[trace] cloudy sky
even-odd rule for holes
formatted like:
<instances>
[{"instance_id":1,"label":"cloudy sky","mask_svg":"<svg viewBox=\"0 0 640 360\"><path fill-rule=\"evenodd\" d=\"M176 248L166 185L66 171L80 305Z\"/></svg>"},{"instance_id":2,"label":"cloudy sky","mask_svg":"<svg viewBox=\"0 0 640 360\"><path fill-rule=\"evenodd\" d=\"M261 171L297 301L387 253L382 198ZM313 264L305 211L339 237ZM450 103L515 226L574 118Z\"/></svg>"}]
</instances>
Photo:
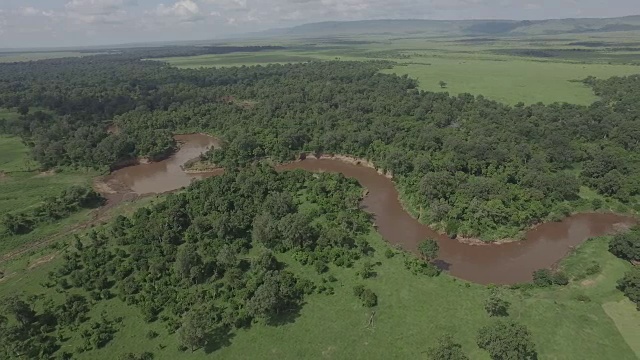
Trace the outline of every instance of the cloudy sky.
<instances>
[{"instance_id":1,"label":"cloudy sky","mask_svg":"<svg viewBox=\"0 0 640 360\"><path fill-rule=\"evenodd\" d=\"M401 18L428 19L533 19L579 17L609 17L640 14L640 0L0 0L0 48L118 44L147 41L215 39L228 35L327 20L347 20Z\"/></svg>"}]
</instances>

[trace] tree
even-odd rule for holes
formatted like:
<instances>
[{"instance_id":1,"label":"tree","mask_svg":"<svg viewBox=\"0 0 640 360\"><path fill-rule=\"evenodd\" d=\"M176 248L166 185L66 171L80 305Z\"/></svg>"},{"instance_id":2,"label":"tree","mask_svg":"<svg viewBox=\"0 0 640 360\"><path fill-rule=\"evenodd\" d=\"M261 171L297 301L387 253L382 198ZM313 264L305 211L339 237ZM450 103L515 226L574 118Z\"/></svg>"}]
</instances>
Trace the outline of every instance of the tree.
<instances>
[{"instance_id":1,"label":"tree","mask_svg":"<svg viewBox=\"0 0 640 360\"><path fill-rule=\"evenodd\" d=\"M198 252L195 244L187 243L179 250L176 259L176 271L181 278L193 283L197 281L201 274L202 270L202 259Z\"/></svg>"},{"instance_id":2,"label":"tree","mask_svg":"<svg viewBox=\"0 0 640 360\"><path fill-rule=\"evenodd\" d=\"M609 251L616 256L623 259L631 261L640 261L640 227L636 227L626 233L618 233L612 238L609 244Z\"/></svg>"},{"instance_id":3,"label":"tree","mask_svg":"<svg viewBox=\"0 0 640 360\"><path fill-rule=\"evenodd\" d=\"M378 304L378 300L377 296L374 292L369 289L365 289L360 296L364 306L367 307L373 307L377 305Z\"/></svg>"},{"instance_id":4,"label":"tree","mask_svg":"<svg viewBox=\"0 0 640 360\"><path fill-rule=\"evenodd\" d=\"M20 115L24 116L28 114L30 110L29 106L26 104L20 104L22 105L18 106L17 111Z\"/></svg>"},{"instance_id":5,"label":"tree","mask_svg":"<svg viewBox=\"0 0 640 360\"><path fill-rule=\"evenodd\" d=\"M439 86L443 89L447 87L447 83L445 81L441 80L440 82L439 80Z\"/></svg>"},{"instance_id":6,"label":"tree","mask_svg":"<svg viewBox=\"0 0 640 360\"><path fill-rule=\"evenodd\" d=\"M425 261L431 261L437 258L439 250L439 244L434 239L429 239L422 242L418 245L418 250Z\"/></svg>"},{"instance_id":7,"label":"tree","mask_svg":"<svg viewBox=\"0 0 640 360\"><path fill-rule=\"evenodd\" d=\"M640 267L634 267L633 269L625 273L624 277L618 281L617 285L618 289L622 291L629 299L637 305L639 312L640 310Z\"/></svg>"},{"instance_id":8,"label":"tree","mask_svg":"<svg viewBox=\"0 0 640 360\"><path fill-rule=\"evenodd\" d=\"M181 344L191 349L192 352L199 348L203 347L207 342L209 327L210 326L206 316L203 316L202 312L196 310L192 310L184 316L181 328L179 330L179 336Z\"/></svg>"},{"instance_id":9,"label":"tree","mask_svg":"<svg viewBox=\"0 0 640 360\"><path fill-rule=\"evenodd\" d=\"M488 314L493 317L498 316L508 316L508 309L510 304L507 300L502 299L496 291L492 291L491 295L487 299L485 302L485 309Z\"/></svg>"},{"instance_id":10,"label":"tree","mask_svg":"<svg viewBox=\"0 0 640 360\"><path fill-rule=\"evenodd\" d=\"M495 360L532 360L537 358L535 346L531 339L531 334L525 326L511 321L507 321L497 320L490 324L481 328L478 333L477 339L477 345L488 352L491 358Z\"/></svg>"},{"instance_id":11,"label":"tree","mask_svg":"<svg viewBox=\"0 0 640 360\"><path fill-rule=\"evenodd\" d=\"M467 360L469 359L462 349L462 346L458 343L454 341L451 335L447 334L439 338L437 345L428 349L427 354L428 352L429 359L434 360Z\"/></svg>"}]
</instances>

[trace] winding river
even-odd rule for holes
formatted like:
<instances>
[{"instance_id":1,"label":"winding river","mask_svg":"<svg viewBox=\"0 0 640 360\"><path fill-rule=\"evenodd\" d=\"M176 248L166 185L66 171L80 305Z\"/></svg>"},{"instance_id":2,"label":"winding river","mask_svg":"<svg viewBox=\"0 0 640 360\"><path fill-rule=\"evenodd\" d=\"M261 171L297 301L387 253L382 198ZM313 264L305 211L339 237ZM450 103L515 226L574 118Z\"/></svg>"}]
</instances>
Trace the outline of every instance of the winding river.
<instances>
[{"instance_id":1,"label":"winding river","mask_svg":"<svg viewBox=\"0 0 640 360\"><path fill-rule=\"evenodd\" d=\"M574 215L560 222L545 223L527 232L524 240L510 243L487 245L471 245L447 238L419 222L404 210L399 200L399 195L392 181L371 168L334 159L309 159L280 166L278 170L301 169L316 172L336 172L356 180L369 191L362 202L363 208L374 215L377 230L386 241L410 251L416 251L419 242L428 238L437 239L440 245L439 265L455 277L482 284L511 284L530 281L534 270L551 267L568 254L572 248L591 237L604 235L613 231L620 225L628 226L634 223L634 218L608 213L590 213ZM161 162L132 166L112 172L108 180L119 182L138 194L164 193L186 186L195 179L218 175L222 171L196 175L184 173L181 166L218 143L217 139L204 135L179 135L175 138L183 145L176 154Z\"/></svg>"}]
</instances>

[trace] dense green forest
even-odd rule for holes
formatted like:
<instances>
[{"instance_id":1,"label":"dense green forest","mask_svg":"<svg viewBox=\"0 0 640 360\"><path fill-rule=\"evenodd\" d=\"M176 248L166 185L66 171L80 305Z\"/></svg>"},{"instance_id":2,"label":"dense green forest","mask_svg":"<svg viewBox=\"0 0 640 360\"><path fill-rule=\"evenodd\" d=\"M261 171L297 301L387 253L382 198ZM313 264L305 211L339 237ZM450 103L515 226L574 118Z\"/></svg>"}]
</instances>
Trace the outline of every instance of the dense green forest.
<instances>
[{"instance_id":1,"label":"dense green forest","mask_svg":"<svg viewBox=\"0 0 640 360\"><path fill-rule=\"evenodd\" d=\"M637 210L640 184L640 76L602 80L591 78L585 80L602 99L588 107L567 104L505 105L467 94L455 95L418 91L416 80L378 73L392 64L387 62L331 62L210 69L180 70L156 61L141 61L132 53L0 65L0 106L16 108L24 115L18 120L0 121L0 131L20 135L33 149L33 155L45 168L64 165L106 167L137 156L159 159L167 155L176 147L171 134L183 131L207 131L221 136L227 143L223 149L206 156L222 167L240 166L266 157L280 162L294 159L302 152L332 152L370 159L380 168L392 172L406 203L425 221L448 233L491 239L515 236L519 231L541 221L560 218L578 208L598 209L601 199L590 202L579 197L580 186L590 187L606 198L614 198Z\"/></svg>"},{"instance_id":2,"label":"dense green forest","mask_svg":"<svg viewBox=\"0 0 640 360\"><path fill-rule=\"evenodd\" d=\"M63 265L51 272L45 286L63 294L65 300L59 305L47 297L4 299L6 317L0 317L0 351L5 357L48 358L75 335L82 340L82 345L72 351L80 353L106 346L118 331L120 320L103 313L99 321L89 323L87 315L94 303L114 298L140 309L146 322L162 322L169 333L179 335L184 350L194 350L206 345L209 352L226 343L230 333L239 328L246 328L257 321L275 325L286 322L300 310L305 295L314 292L332 294L334 278L326 274L329 266L351 267L355 260L368 255L372 250L364 237L370 230L369 217L357 207L363 191L356 182L335 174L314 175L303 171L279 173L265 166L241 171L229 171L225 175L197 182L181 193L172 195L154 207L140 209L131 217L118 216L110 225L89 232L86 238L76 237L75 245L65 252ZM316 284L289 271L273 254L290 252L303 265L314 267L319 274L325 274L325 282ZM360 294L364 305L374 307L376 294L362 287ZM59 351L60 356L72 355L67 351ZM363 279L372 270L363 269Z\"/></svg>"},{"instance_id":3,"label":"dense green forest","mask_svg":"<svg viewBox=\"0 0 640 360\"><path fill-rule=\"evenodd\" d=\"M382 263L374 263L374 249L368 239L373 219L359 207L364 190L355 181L333 173L277 172L262 162L284 162L298 158L302 152L344 154L372 160L378 168L392 173L408 208L450 235L476 236L486 240L512 236L541 220L558 219L577 209L599 209L604 199L623 203L627 209L640 210L640 77L583 80L602 99L588 107L566 104L506 105L467 94L457 95L419 91L415 79L378 73L392 62L331 62L210 69L182 70L145 58L162 57L162 50L150 49L98 56L0 65L0 106L17 110L22 116L0 120L0 132L21 136L42 168L75 167L113 168L135 157L163 158L175 150L174 133L204 131L221 136L225 145L202 156L227 170L225 175L195 182L185 190L74 238L74 242L61 251L63 257L42 285L48 289L44 294L3 298L0 313L0 355L9 358L69 358L108 346L124 325L119 315L93 311L104 304L125 304L141 314L144 321L179 339L181 352L202 349L208 354L228 345L234 335L256 324L274 326L292 323L312 294L332 295L344 283L335 277L337 269L352 268L356 284L350 292L362 308L374 308L383 302L365 280L375 276ZM476 344L492 358L537 358L529 328L508 318L511 306L501 289L494 288L484 307L492 322L479 330ZM20 234L79 210L102 204L102 197L88 188L74 187L24 212L7 215L2 221L9 232ZM404 254L401 263L418 279L440 274L431 261L437 258L438 242L427 239L419 245L420 258ZM640 261L640 229L613 236L608 250L617 257L635 263ZM541 269L534 274L534 284L514 285L525 293L537 287L565 286L571 281L564 272ZM640 274L635 266L618 281L617 288L634 303L640 304ZM444 337L427 353L434 358L468 358L454 338ZM152 359L154 354L113 354L124 359ZM590 200L580 197L582 186L599 193ZM233 49L174 49L170 51L240 51ZM387 247L382 252L389 261L399 253ZM150 340L161 335L149 326L145 336ZM602 271L597 263L584 270L591 275Z\"/></svg>"}]
</instances>

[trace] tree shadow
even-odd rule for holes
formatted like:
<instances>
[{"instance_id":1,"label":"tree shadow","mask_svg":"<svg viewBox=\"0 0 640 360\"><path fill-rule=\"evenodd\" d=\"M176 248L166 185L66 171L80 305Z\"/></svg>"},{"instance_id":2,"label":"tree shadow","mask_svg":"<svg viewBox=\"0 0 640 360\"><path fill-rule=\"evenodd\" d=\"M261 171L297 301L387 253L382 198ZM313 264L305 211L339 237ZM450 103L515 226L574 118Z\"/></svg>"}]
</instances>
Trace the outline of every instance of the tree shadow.
<instances>
[{"instance_id":1,"label":"tree shadow","mask_svg":"<svg viewBox=\"0 0 640 360\"><path fill-rule=\"evenodd\" d=\"M442 260L438 259L436 260L435 260L431 263L434 265L439 269L443 271L449 271L451 267L452 264Z\"/></svg>"},{"instance_id":2,"label":"tree shadow","mask_svg":"<svg viewBox=\"0 0 640 360\"><path fill-rule=\"evenodd\" d=\"M287 310L269 318L267 321L267 325L276 327L288 324L294 323L299 316L300 318L300 311L305 304L306 303L302 302L298 304L294 304Z\"/></svg>"},{"instance_id":3,"label":"tree shadow","mask_svg":"<svg viewBox=\"0 0 640 360\"><path fill-rule=\"evenodd\" d=\"M206 344L203 349L206 354L210 354L225 347L229 347L232 343L231 340L235 337L235 333L231 332L229 327L225 326L216 329L208 334Z\"/></svg>"}]
</instances>

